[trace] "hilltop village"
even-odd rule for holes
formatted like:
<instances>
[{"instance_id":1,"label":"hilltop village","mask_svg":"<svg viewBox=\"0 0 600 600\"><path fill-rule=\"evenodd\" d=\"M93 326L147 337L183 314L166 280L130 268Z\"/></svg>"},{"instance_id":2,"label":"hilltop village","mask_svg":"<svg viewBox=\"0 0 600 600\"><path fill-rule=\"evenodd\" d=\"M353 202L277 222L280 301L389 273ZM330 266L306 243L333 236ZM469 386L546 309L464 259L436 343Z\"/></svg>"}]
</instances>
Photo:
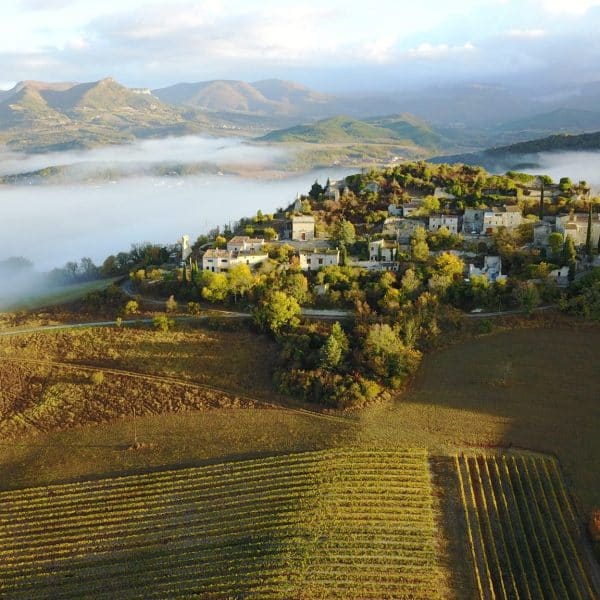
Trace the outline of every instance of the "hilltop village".
<instances>
[{"instance_id":1,"label":"hilltop village","mask_svg":"<svg viewBox=\"0 0 600 600\"><path fill-rule=\"evenodd\" d=\"M257 326L273 335L282 348L282 361L277 377L280 391L337 407L358 406L401 384L416 370L423 352L460 327L461 314L531 313L538 307L558 306L562 310L591 319L600 316L598 293L600 219L588 184L563 178L557 184L547 177L511 172L498 177L478 167L437 165L417 162L350 176L340 181L315 182L309 192L274 214L261 213L200 237L191 245L186 235L179 246L169 249L149 246L136 249L135 268L128 253L109 257L101 269L106 276L128 273L134 287L140 294L171 299L173 306L186 301L190 314L197 314L202 301L251 311ZM301 316L312 309L353 317L353 327L302 322ZM482 319L482 329L490 324Z\"/></svg>"}]
</instances>

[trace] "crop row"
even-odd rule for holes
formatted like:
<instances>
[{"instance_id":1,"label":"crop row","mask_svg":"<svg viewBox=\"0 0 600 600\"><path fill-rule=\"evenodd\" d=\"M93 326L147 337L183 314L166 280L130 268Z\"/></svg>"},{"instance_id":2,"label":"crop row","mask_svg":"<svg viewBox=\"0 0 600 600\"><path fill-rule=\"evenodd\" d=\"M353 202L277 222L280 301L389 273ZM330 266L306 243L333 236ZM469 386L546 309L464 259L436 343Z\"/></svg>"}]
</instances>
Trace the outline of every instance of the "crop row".
<instances>
[{"instance_id":1,"label":"crop row","mask_svg":"<svg viewBox=\"0 0 600 600\"><path fill-rule=\"evenodd\" d=\"M428 462L424 452L337 451L333 450L92 482L26 490L24 499L16 491L0 495L0 595L12 598L160 598L197 597L209 599L235 597L287 599L317 597L435 599L440 593L435 520Z\"/></svg>"},{"instance_id":2,"label":"crop row","mask_svg":"<svg viewBox=\"0 0 600 600\"><path fill-rule=\"evenodd\" d=\"M581 546L580 532L574 519L574 514L554 459L534 455L512 454L507 456L477 455L456 457L456 465L462 502L464 506L468 538L479 596L482 600L497 599L521 599L592 600L597 597L589 578Z\"/></svg>"}]
</instances>

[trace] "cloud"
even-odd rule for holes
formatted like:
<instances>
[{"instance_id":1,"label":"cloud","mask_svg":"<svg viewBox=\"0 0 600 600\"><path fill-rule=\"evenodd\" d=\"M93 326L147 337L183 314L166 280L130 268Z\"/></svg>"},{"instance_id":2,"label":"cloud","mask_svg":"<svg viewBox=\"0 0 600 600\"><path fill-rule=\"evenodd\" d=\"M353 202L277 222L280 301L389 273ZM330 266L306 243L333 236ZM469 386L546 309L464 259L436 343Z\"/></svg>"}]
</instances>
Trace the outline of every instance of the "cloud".
<instances>
[{"instance_id":1,"label":"cloud","mask_svg":"<svg viewBox=\"0 0 600 600\"><path fill-rule=\"evenodd\" d=\"M412 48L407 51L407 55L410 57L433 59L469 52L475 50L475 46L470 42L467 42L462 45L457 46L453 46L443 43L439 44L423 43L414 48Z\"/></svg>"},{"instance_id":2,"label":"cloud","mask_svg":"<svg viewBox=\"0 0 600 600\"><path fill-rule=\"evenodd\" d=\"M519 29L510 29L506 34L509 38L524 39L531 39L540 38L549 35L547 31L543 29L525 29L527 30Z\"/></svg>"},{"instance_id":3,"label":"cloud","mask_svg":"<svg viewBox=\"0 0 600 600\"><path fill-rule=\"evenodd\" d=\"M542 8L552 14L569 14L577 16L585 14L589 9L600 5L600 0L538 0L538 1Z\"/></svg>"}]
</instances>

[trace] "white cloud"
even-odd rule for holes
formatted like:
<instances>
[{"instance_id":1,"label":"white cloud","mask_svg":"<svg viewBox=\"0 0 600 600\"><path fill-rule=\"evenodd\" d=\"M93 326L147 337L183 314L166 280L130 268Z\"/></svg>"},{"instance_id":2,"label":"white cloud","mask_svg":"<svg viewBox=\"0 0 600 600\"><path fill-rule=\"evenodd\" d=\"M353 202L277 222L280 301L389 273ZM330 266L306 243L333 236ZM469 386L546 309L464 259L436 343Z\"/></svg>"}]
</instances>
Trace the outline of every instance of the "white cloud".
<instances>
[{"instance_id":1,"label":"white cloud","mask_svg":"<svg viewBox=\"0 0 600 600\"><path fill-rule=\"evenodd\" d=\"M519 39L531 39L540 38L545 36L549 33L543 29L511 29L505 34L509 37Z\"/></svg>"},{"instance_id":2,"label":"white cloud","mask_svg":"<svg viewBox=\"0 0 600 600\"><path fill-rule=\"evenodd\" d=\"M410 57L425 58L438 58L446 56L450 54L455 54L474 51L475 47L471 42L466 42L465 44L458 46L452 46L444 43L438 44L423 43L414 48L409 49L407 53Z\"/></svg>"},{"instance_id":3,"label":"white cloud","mask_svg":"<svg viewBox=\"0 0 600 600\"><path fill-rule=\"evenodd\" d=\"M600 0L537 0L544 10L556 15L561 14L569 14L577 16L584 15L591 7L600 6Z\"/></svg>"}]
</instances>

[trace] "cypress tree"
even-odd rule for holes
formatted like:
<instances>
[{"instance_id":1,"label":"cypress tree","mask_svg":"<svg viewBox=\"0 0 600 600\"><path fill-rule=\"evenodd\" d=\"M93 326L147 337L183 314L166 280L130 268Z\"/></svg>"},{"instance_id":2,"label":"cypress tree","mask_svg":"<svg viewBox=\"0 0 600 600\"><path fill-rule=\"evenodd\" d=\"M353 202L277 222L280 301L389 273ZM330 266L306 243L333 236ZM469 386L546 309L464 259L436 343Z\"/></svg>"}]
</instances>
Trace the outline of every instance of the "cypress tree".
<instances>
[{"instance_id":1,"label":"cypress tree","mask_svg":"<svg viewBox=\"0 0 600 600\"><path fill-rule=\"evenodd\" d=\"M589 205L588 216L587 232L586 237L586 252L588 259L592 259L593 252L592 245L592 205L590 201Z\"/></svg>"}]
</instances>

